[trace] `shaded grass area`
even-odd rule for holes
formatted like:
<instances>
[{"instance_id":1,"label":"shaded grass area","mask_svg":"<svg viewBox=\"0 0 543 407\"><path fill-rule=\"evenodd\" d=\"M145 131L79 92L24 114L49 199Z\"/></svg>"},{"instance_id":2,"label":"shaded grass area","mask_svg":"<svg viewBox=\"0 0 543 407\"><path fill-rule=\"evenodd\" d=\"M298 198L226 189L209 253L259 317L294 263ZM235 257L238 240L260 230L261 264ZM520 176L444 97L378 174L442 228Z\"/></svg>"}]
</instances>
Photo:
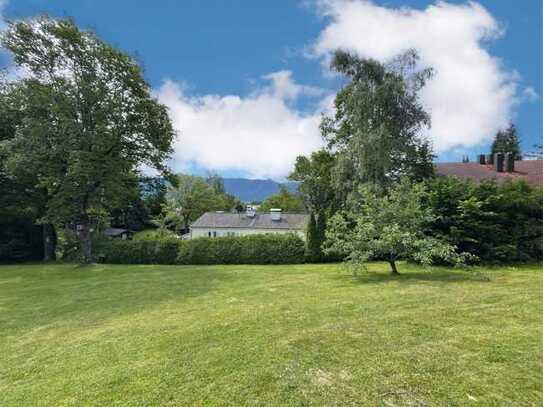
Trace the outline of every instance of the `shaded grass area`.
<instances>
[{"instance_id":1,"label":"shaded grass area","mask_svg":"<svg viewBox=\"0 0 543 407\"><path fill-rule=\"evenodd\" d=\"M435 269L429 272L410 265L402 265L400 277L390 277L387 264L373 263L367 272L352 277L338 265L254 266L114 266L34 265L0 266L0 406L39 405L483 405L538 405L543 399L543 266L465 270Z\"/></svg>"}]
</instances>

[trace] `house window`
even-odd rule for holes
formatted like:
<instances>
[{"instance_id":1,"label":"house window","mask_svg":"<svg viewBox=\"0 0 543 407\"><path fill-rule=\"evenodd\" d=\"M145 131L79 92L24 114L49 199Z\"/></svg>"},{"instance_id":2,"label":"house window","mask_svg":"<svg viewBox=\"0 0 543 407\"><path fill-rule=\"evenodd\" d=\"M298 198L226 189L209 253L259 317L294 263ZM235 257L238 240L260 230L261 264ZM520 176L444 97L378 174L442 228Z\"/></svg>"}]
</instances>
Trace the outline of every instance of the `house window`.
<instances>
[{"instance_id":1,"label":"house window","mask_svg":"<svg viewBox=\"0 0 543 407\"><path fill-rule=\"evenodd\" d=\"M213 237L216 237L217 236L217 232L215 230L213 233Z\"/></svg>"},{"instance_id":2,"label":"house window","mask_svg":"<svg viewBox=\"0 0 543 407\"><path fill-rule=\"evenodd\" d=\"M211 232L208 232L208 237L211 237L212 236Z\"/></svg>"}]
</instances>

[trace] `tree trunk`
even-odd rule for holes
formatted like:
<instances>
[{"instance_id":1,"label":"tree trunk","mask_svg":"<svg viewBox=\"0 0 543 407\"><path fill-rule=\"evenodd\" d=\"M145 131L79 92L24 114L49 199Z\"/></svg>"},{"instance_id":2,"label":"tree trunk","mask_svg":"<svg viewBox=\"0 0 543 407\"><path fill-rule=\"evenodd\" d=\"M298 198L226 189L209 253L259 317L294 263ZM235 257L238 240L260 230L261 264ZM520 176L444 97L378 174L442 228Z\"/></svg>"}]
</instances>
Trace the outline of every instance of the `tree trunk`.
<instances>
[{"instance_id":1,"label":"tree trunk","mask_svg":"<svg viewBox=\"0 0 543 407\"><path fill-rule=\"evenodd\" d=\"M81 264L88 264L92 263L93 259L92 254L92 244L90 226L90 222L87 220L83 220L79 225L79 237L81 249Z\"/></svg>"},{"instance_id":2,"label":"tree trunk","mask_svg":"<svg viewBox=\"0 0 543 407\"><path fill-rule=\"evenodd\" d=\"M389 262L392 274L394 275L398 275L400 274L397 269L395 261L395 259L392 255L389 260Z\"/></svg>"},{"instance_id":3,"label":"tree trunk","mask_svg":"<svg viewBox=\"0 0 543 407\"><path fill-rule=\"evenodd\" d=\"M54 226L51 224L44 224L42 228L43 232L44 256L44 261L56 261L56 248L57 238Z\"/></svg>"}]
</instances>

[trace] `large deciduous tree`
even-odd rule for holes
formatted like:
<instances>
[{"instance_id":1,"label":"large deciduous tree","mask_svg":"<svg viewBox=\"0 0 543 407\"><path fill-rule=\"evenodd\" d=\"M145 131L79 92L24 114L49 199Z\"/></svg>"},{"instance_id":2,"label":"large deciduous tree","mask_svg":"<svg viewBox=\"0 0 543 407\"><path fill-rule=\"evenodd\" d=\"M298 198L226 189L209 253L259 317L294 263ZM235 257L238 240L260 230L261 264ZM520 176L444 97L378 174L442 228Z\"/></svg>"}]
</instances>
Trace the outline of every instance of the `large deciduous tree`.
<instances>
[{"instance_id":1,"label":"large deciduous tree","mask_svg":"<svg viewBox=\"0 0 543 407\"><path fill-rule=\"evenodd\" d=\"M138 64L133 58L103 42L91 32L81 30L70 20L58 20L41 17L10 24L1 39L2 46L11 52L15 63L29 74L14 85L14 89L8 96L22 118L16 127L14 137L2 143L2 149L7 152L6 168L13 174L31 174L35 179L35 185L46 190L47 203L42 222L77 225L83 263L93 259L91 233L97 222L111 208L118 207L133 190L134 178L138 168L143 164L164 171L164 162L171 151L171 145L175 135L166 108L155 100Z\"/></svg>"},{"instance_id":2,"label":"large deciduous tree","mask_svg":"<svg viewBox=\"0 0 543 407\"><path fill-rule=\"evenodd\" d=\"M320 128L329 148L337 152L336 177L336 189L344 195L358 191L358 185L369 183L383 193L395 182L402 177L419 180L433 174L433 156L428 140L423 136L423 132L430 124L430 118L420 100L419 93L432 74L432 69L418 69L418 56L415 51L409 51L386 64L370 59L361 59L349 53L338 51L333 58L331 66L333 70L345 76L348 80L347 84L339 91L335 99L335 116L324 118Z\"/></svg>"},{"instance_id":3,"label":"large deciduous tree","mask_svg":"<svg viewBox=\"0 0 543 407\"><path fill-rule=\"evenodd\" d=\"M46 196L46 190L38 184L36 174L28 171L15 173L9 171L7 165L9 151L2 147L15 137L16 131L24 118L18 107L19 98L17 94L20 90L17 85L7 81L4 77L0 77L0 208L6 215L2 217L5 221L1 227L7 231L9 222L17 217L26 219L31 224L36 223L45 214ZM41 240L43 244L42 252L44 261L56 260L56 245L57 237L53 225L44 221L41 227L43 236ZM33 228L34 235L37 228Z\"/></svg>"},{"instance_id":4,"label":"large deciduous tree","mask_svg":"<svg viewBox=\"0 0 543 407\"><path fill-rule=\"evenodd\" d=\"M201 177L183 174L178 174L177 179L176 186L170 188L166 195L167 199L167 203L164 207L164 215L170 222L171 226L177 229L186 229L195 220L207 211L224 210L224 203L223 196L216 193L213 187L205 179Z\"/></svg>"}]
</instances>

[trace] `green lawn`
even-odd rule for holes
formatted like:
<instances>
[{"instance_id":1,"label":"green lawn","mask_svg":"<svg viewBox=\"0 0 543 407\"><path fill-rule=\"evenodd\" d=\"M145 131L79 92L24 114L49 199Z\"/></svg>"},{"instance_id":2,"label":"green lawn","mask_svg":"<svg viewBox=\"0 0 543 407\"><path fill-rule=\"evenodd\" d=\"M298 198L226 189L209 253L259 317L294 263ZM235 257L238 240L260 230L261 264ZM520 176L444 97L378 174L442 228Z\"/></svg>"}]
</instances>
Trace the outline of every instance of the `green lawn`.
<instances>
[{"instance_id":1,"label":"green lawn","mask_svg":"<svg viewBox=\"0 0 543 407\"><path fill-rule=\"evenodd\" d=\"M404 275L394 278L385 273L386 265L373 264L369 272L353 278L338 265L181 267L173 266L115 266L103 265L81 268L71 265L0 266L0 406L125 405L376 405L391 406L540 405L543 400L543 266L467 271L436 270L428 274L414 266L400 265Z\"/></svg>"}]
</instances>

